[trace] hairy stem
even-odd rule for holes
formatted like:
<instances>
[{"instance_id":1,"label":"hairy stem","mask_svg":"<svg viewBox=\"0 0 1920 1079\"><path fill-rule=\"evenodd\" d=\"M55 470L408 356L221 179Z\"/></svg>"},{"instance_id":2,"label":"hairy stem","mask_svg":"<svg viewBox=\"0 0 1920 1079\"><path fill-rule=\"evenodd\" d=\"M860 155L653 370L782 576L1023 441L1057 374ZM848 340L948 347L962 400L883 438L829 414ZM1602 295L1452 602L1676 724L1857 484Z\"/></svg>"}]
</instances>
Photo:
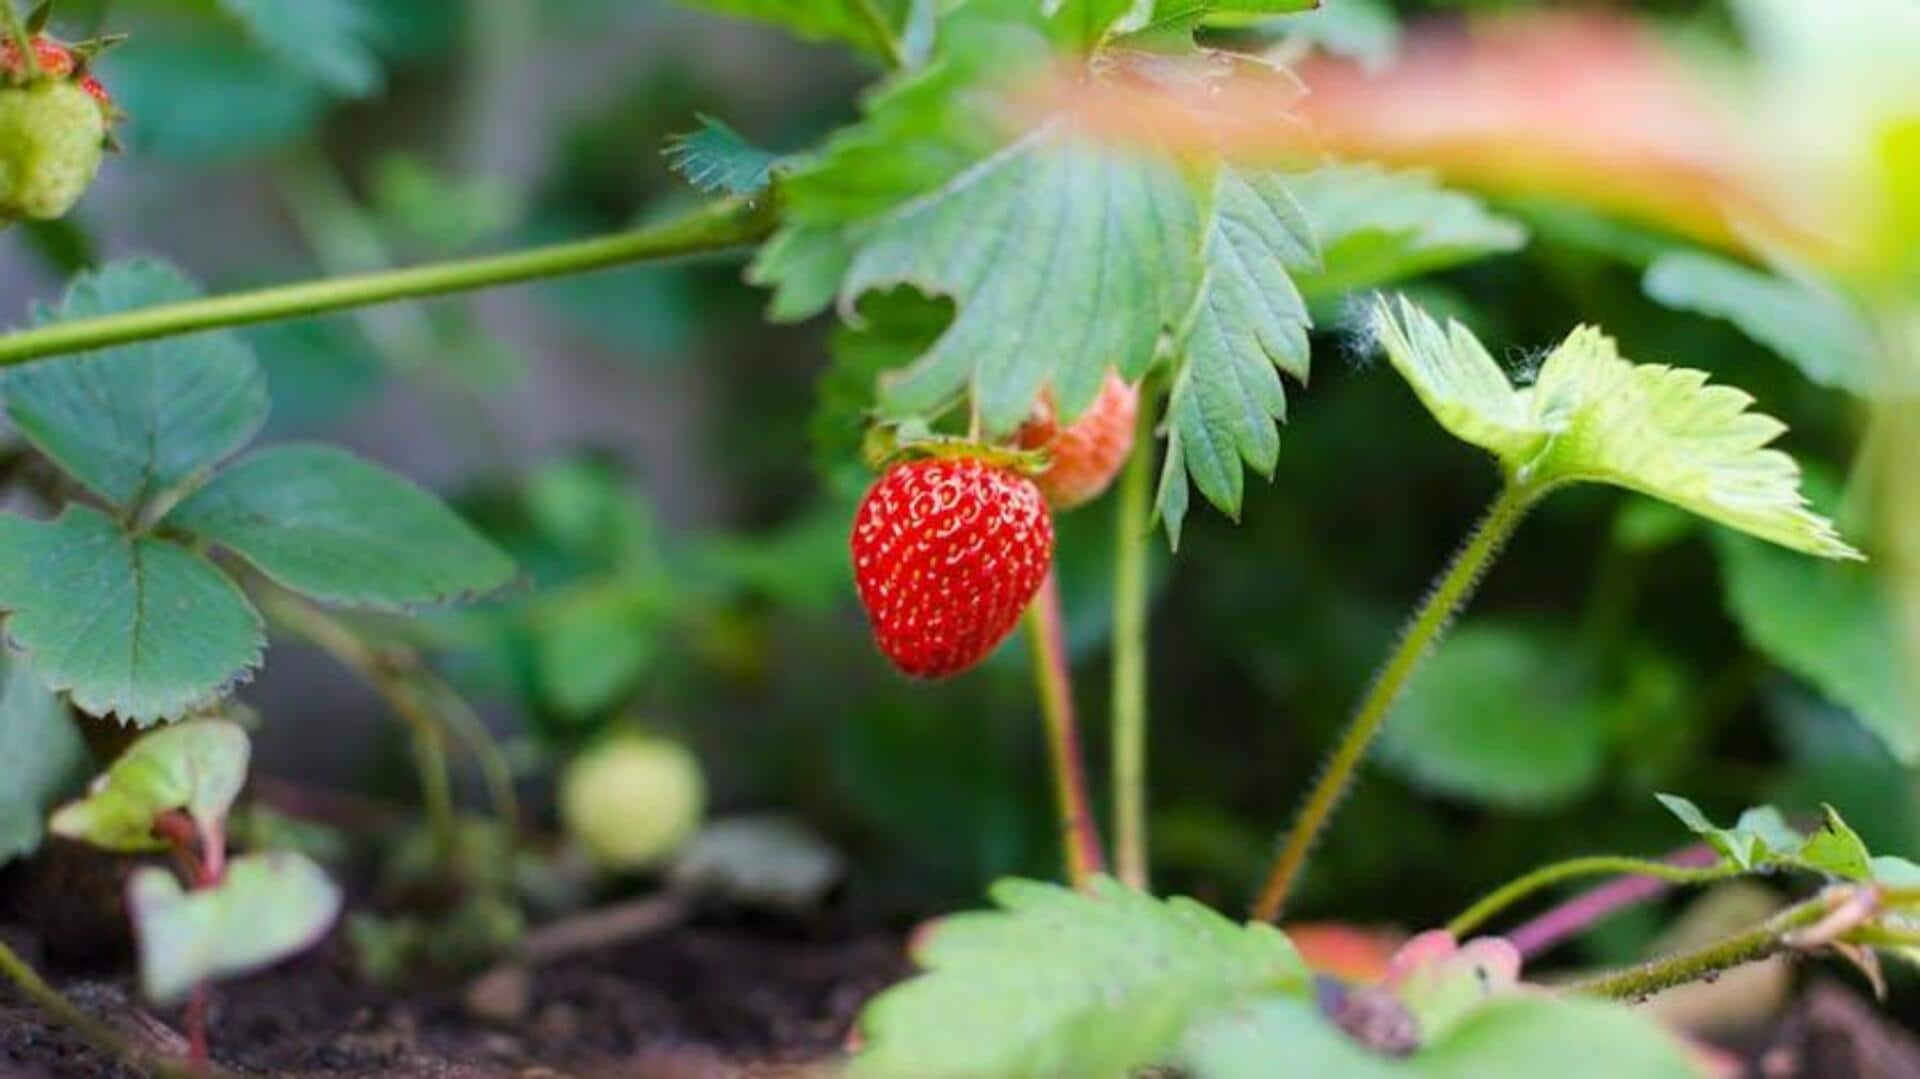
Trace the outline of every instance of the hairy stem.
<instances>
[{"instance_id":1,"label":"hairy stem","mask_svg":"<svg viewBox=\"0 0 1920 1079\"><path fill-rule=\"evenodd\" d=\"M1530 961L1562 942L1621 910L1658 897L1670 887L1668 882L1653 876L1635 875L1621 878L1582 893L1522 924L1505 935L1526 961ZM1700 869L1717 863L1722 857L1709 844L1699 843L1681 849L1661 860L1670 867Z\"/></svg>"},{"instance_id":2,"label":"hairy stem","mask_svg":"<svg viewBox=\"0 0 1920 1079\"><path fill-rule=\"evenodd\" d=\"M103 1023L86 1014L46 981L12 949L0 941L0 971L31 1003L68 1028L98 1050L126 1062L133 1069L173 1079L187 1075L183 1068L137 1049Z\"/></svg>"},{"instance_id":3,"label":"hairy stem","mask_svg":"<svg viewBox=\"0 0 1920 1079\"><path fill-rule=\"evenodd\" d=\"M1661 861L1622 856L1601 855L1576 858L1545 866L1524 875L1491 892L1448 923L1447 930L1456 937L1461 937L1479 927L1512 905L1544 889L1569 880L1600 875L1629 875L1656 879L1670 883L1689 884L1707 883L1739 875L1743 871L1735 865L1718 865L1703 867L1680 866Z\"/></svg>"},{"instance_id":4,"label":"hairy stem","mask_svg":"<svg viewBox=\"0 0 1920 1079\"><path fill-rule=\"evenodd\" d=\"M1076 888L1085 888L1093 875L1104 871L1104 859L1092 811L1071 692L1071 676L1065 650L1060 597L1056 578L1051 570L1028 612L1028 626L1034 661L1034 671L1045 723L1066 864L1070 881Z\"/></svg>"},{"instance_id":5,"label":"hairy stem","mask_svg":"<svg viewBox=\"0 0 1920 1079\"><path fill-rule=\"evenodd\" d=\"M1698 949L1656 959L1634 967L1577 982L1566 987L1568 991L1627 1001L1638 1001L1666 989L1711 977L1721 972L1766 958L1791 947L1792 932L1815 924L1832 909L1824 897L1816 897L1791 907L1754 927Z\"/></svg>"},{"instance_id":6,"label":"hairy stem","mask_svg":"<svg viewBox=\"0 0 1920 1079\"><path fill-rule=\"evenodd\" d=\"M1150 490L1154 443L1154 396L1143 389L1133 448L1121 478L1117 511L1113 608L1112 725L1112 768L1116 870L1121 882L1143 890L1148 887L1150 862L1147 823L1147 651L1148 551L1151 503Z\"/></svg>"},{"instance_id":7,"label":"hairy stem","mask_svg":"<svg viewBox=\"0 0 1920 1079\"><path fill-rule=\"evenodd\" d=\"M614 235L514 252L267 288L58 323L0 336L0 367L40 358L204 331L314 315L398 301L445 295L735 247L763 240L775 227L776 217L767 203L723 198L656 225Z\"/></svg>"},{"instance_id":8,"label":"hairy stem","mask_svg":"<svg viewBox=\"0 0 1920 1079\"><path fill-rule=\"evenodd\" d=\"M1283 844L1252 911L1256 920L1277 920L1312 849L1356 775L1358 767L1413 674L1442 637L1452 619L1467 600L1540 491L1510 480L1417 612L1400 641L1380 671L1319 776Z\"/></svg>"}]
</instances>

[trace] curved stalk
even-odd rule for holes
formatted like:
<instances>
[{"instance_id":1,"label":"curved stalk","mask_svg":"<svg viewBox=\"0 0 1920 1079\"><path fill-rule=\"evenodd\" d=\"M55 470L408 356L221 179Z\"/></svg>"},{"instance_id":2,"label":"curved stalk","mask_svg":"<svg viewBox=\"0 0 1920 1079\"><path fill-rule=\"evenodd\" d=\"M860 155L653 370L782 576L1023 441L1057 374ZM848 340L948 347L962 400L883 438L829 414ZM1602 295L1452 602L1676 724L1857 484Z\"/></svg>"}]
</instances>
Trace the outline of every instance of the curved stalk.
<instances>
[{"instance_id":1,"label":"curved stalk","mask_svg":"<svg viewBox=\"0 0 1920 1079\"><path fill-rule=\"evenodd\" d=\"M1512 905L1544 889L1568 880L1601 875L1622 875L1655 879L1670 883L1689 884L1708 883L1739 875L1744 871L1735 865L1717 865L1702 867L1676 865L1661 861L1622 856L1601 855L1576 858L1541 867L1516 879L1486 895L1448 923L1447 930L1458 938L1476 929Z\"/></svg>"},{"instance_id":2,"label":"curved stalk","mask_svg":"<svg viewBox=\"0 0 1920 1079\"><path fill-rule=\"evenodd\" d=\"M1619 878L1575 896L1521 924L1504 935L1528 962L1619 911L1659 897L1670 887L1669 883L1651 876L1638 875ZM1668 866L1699 869L1715 864L1722 856L1707 843L1698 843L1682 848L1660 860Z\"/></svg>"},{"instance_id":3,"label":"curved stalk","mask_svg":"<svg viewBox=\"0 0 1920 1079\"><path fill-rule=\"evenodd\" d=\"M1469 599L1480 580L1541 491L1510 480L1416 614L1393 653L1388 658L1321 773L1286 838L1252 912L1256 920L1277 920L1310 852L1352 782L1359 765L1411 677L1444 634L1454 615Z\"/></svg>"},{"instance_id":4,"label":"curved stalk","mask_svg":"<svg viewBox=\"0 0 1920 1079\"><path fill-rule=\"evenodd\" d=\"M184 1068L136 1049L106 1025L85 1013L49 984L10 948L0 941L0 974L10 980L31 1003L71 1030L99 1051L124 1061L135 1070L174 1079L188 1074Z\"/></svg>"},{"instance_id":5,"label":"curved stalk","mask_svg":"<svg viewBox=\"0 0 1920 1079\"><path fill-rule=\"evenodd\" d=\"M1566 987L1568 991L1627 1001L1638 1001L1666 989L1711 977L1729 969L1754 962L1791 948L1793 931L1814 925L1831 911L1830 904L1819 896L1791 907L1757 926L1698 949L1656 959L1628 969L1580 981Z\"/></svg>"},{"instance_id":6,"label":"curved stalk","mask_svg":"<svg viewBox=\"0 0 1920 1079\"><path fill-rule=\"evenodd\" d=\"M1151 529L1151 486L1155 397L1143 388L1133 449L1121 478L1117 510L1113 612L1112 723L1112 768L1116 871L1121 882L1142 890L1148 888L1150 866L1147 821L1147 669L1148 545Z\"/></svg>"},{"instance_id":7,"label":"curved stalk","mask_svg":"<svg viewBox=\"0 0 1920 1079\"><path fill-rule=\"evenodd\" d=\"M1034 672L1045 722L1068 878L1075 887L1085 889L1094 875L1104 871L1104 859L1089 796L1071 692L1071 677L1064 644L1063 621L1057 580L1051 570L1026 615L1034 662Z\"/></svg>"},{"instance_id":8,"label":"curved stalk","mask_svg":"<svg viewBox=\"0 0 1920 1079\"><path fill-rule=\"evenodd\" d=\"M40 358L204 331L315 315L403 300L439 296L729 248L757 242L771 233L777 221L767 200L722 199L658 224L618 234L515 252L266 288L57 323L0 337L0 367Z\"/></svg>"}]
</instances>

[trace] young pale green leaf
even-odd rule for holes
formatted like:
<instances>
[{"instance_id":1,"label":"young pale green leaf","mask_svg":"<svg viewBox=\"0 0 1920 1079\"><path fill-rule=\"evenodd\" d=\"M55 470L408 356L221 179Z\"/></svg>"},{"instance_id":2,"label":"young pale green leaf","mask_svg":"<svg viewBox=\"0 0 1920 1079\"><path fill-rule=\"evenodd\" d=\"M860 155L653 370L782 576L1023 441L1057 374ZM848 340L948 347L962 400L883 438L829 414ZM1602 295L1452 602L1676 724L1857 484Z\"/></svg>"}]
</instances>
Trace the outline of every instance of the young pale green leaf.
<instances>
[{"instance_id":1,"label":"young pale green leaf","mask_svg":"<svg viewBox=\"0 0 1920 1079\"><path fill-rule=\"evenodd\" d=\"M1420 787L1456 797L1514 809L1546 807L1584 793L1598 775L1606 750L1606 718L1600 703L1584 686L1566 641L1523 626L1475 623L1455 631L1420 671L1384 733L1382 761Z\"/></svg>"},{"instance_id":2,"label":"young pale green leaf","mask_svg":"<svg viewBox=\"0 0 1920 1079\"><path fill-rule=\"evenodd\" d=\"M1576 997L1525 996L1501 997L1483 1005L1407 1059L1392 1059L1369 1051L1322 1016L1310 998L1270 997L1225 1008L1196 1024L1183 1040L1177 1062L1184 1073L1214 1079L1267 1079L1278 1074L1355 1079L1478 1079L1489 1077L1553 1075L1558 1079L1609 1079L1628 1075L1650 1079L1700 1079L1705 1074L1680 1041L1657 1022L1624 1006Z\"/></svg>"},{"instance_id":3,"label":"young pale green leaf","mask_svg":"<svg viewBox=\"0 0 1920 1079\"><path fill-rule=\"evenodd\" d=\"M1830 521L1808 509L1797 464L1783 452L1766 448L1785 428L1774 418L1747 410L1753 399L1736 388L1708 384L1705 372L1651 364L1633 364L1620 357L1612 339L1591 327L1578 328L1548 356L1534 385L1516 390L1473 335L1456 321L1443 328L1405 299L1377 304L1374 324L1393 363L1444 427L1461 439L1493 452L1513 481L1542 491L1573 482L1605 482L1663 499L1710 520L1796 550L1836 560L1862 557L1839 537Z\"/></svg>"},{"instance_id":4,"label":"young pale green leaf","mask_svg":"<svg viewBox=\"0 0 1920 1079\"><path fill-rule=\"evenodd\" d=\"M179 716L218 697L258 665L263 644L260 618L234 583L199 554L151 536L133 537L92 506L72 505L51 523L0 514L0 609L7 611L7 636L27 655L31 668L52 690L68 693L75 706L92 715L113 716L142 727Z\"/></svg>"},{"instance_id":5,"label":"young pale green leaf","mask_svg":"<svg viewBox=\"0 0 1920 1079\"><path fill-rule=\"evenodd\" d=\"M44 835L47 812L58 800L70 795L83 781L92 758L66 707L26 666L23 657L0 647L0 762L5 762L6 782L0 784L0 865L37 849Z\"/></svg>"},{"instance_id":6,"label":"young pale green leaf","mask_svg":"<svg viewBox=\"0 0 1920 1079\"><path fill-rule=\"evenodd\" d=\"M203 828L219 828L246 780L251 745L244 730L232 721L213 719L185 721L150 733L132 744L94 783L85 798L60 808L52 817L51 830L56 834L110 850L134 852L163 849L167 844L153 833L160 815L182 809Z\"/></svg>"},{"instance_id":7,"label":"young pale green leaf","mask_svg":"<svg viewBox=\"0 0 1920 1079\"><path fill-rule=\"evenodd\" d=\"M1649 296L1666 306L1727 320L1747 335L1790 361L1815 383L1871 397L1883 377L1871 330L1842 297L1812 284L1779 277L1711 255L1694 252L1677 252L1660 257L1647 270L1642 284Z\"/></svg>"},{"instance_id":8,"label":"young pale green leaf","mask_svg":"<svg viewBox=\"0 0 1920 1079\"><path fill-rule=\"evenodd\" d=\"M1307 969L1285 937L1267 925L1237 925L1189 899L1162 901L1101 878L1090 895L1027 881L1004 881L992 892L1001 910L952 916L941 923L917 956L927 972L883 994L867 1007L860 1023L866 1046L851 1064L853 1076L1116 1076L1163 1060L1189 1022L1209 1009L1262 992L1306 993Z\"/></svg>"},{"instance_id":9,"label":"young pale green leaf","mask_svg":"<svg viewBox=\"0 0 1920 1079\"><path fill-rule=\"evenodd\" d=\"M693 186L703 191L724 193L743 197L757 195L770 184L773 170L783 161L782 157L754 146L732 128L720 120L702 115L700 129L670 139L664 152L671 166Z\"/></svg>"},{"instance_id":10,"label":"young pale green leaf","mask_svg":"<svg viewBox=\"0 0 1920 1079\"><path fill-rule=\"evenodd\" d=\"M1717 545L1729 610L1754 648L1850 710L1905 764L1920 762L1920 685L1902 653L1900 630L1886 581L1862 567L1811 562L1739 536L1723 535Z\"/></svg>"},{"instance_id":11,"label":"young pale green leaf","mask_svg":"<svg viewBox=\"0 0 1920 1079\"><path fill-rule=\"evenodd\" d=\"M1271 475L1279 453L1278 423L1285 419L1286 397L1279 370L1305 381L1309 368L1308 329L1311 319L1290 274L1318 266L1315 241L1305 216L1278 175L1220 168L1200 206L1203 229L1199 274L1191 307L1177 344L1177 368L1168 405L1168 450L1161 481L1159 508L1171 541L1177 546L1187 499L1172 491L1190 479L1215 506L1237 518L1243 494L1242 462L1264 475ZM1166 274L1165 263L1150 262L1157 272Z\"/></svg>"},{"instance_id":12,"label":"young pale green leaf","mask_svg":"<svg viewBox=\"0 0 1920 1079\"><path fill-rule=\"evenodd\" d=\"M382 72L368 39L369 23L361 0L301 0L297 3L285 3L278 0L219 0L221 6L244 26L252 38L284 64L343 96L364 97L378 90L382 82Z\"/></svg>"},{"instance_id":13,"label":"young pale green leaf","mask_svg":"<svg viewBox=\"0 0 1920 1079\"><path fill-rule=\"evenodd\" d=\"M515 571L510 559L427 491L343 450L320 445L290 445L260 450L226 469L176 507L164 522L229 548L281 584L327 602L385 609L405 609L488 592L507 584Z\"/></svg>"},{"instance_id":14,"label":"young pale green leaf","mask_svg":"<svg viewBox=\"0 0 1920 1079\"><path fill-rule=\"evenodd\" d=\"M1518 222L1491 213L1476 198L1439 187L1430 175L1418 172L1392 172L1372 165L1333 164L1288 177L1288 189L1303 209L1320 246L1321 265L1294 274L1299 290L1311 300L1376 287L1485 256L1513 251L1524 245L1528 233ZM1311 17L1317 19L1338 10L1330 6Z\"/></svg>"},{"instance_id":15,"label":"young pale green leaf","mask_svg":"<svg viewBox=\"0 0 1920 1079\"><path fill-rule=\"evenodd\" d=\"M159 1005L176 1004L197 986L219 979L252 973L304 951L320 941L330 929L341 908L341 893L320 867L304 856L287 851L239 856L228 865L224 879L212 888L187 892L167 870L150 867L137 870L129 883L129 909L139 943L141 982L146 998Z\"/></svg>"},{"instance_id":16,"label":"young pale green leaf","mask_svg":"<svg viewBox=\"0 0 1920 1079\"><path fill-rule=\"evenodd\" d=\"M1692 801L1676 796L1659 793L1658 800L1696 834L1703 838L1739 869L1750 871L1793 868L1847 880L1871 880L1873 858L1863 842L1831 806L1825 807L1823 823L1810 834L1801 834L1771 805L1746 809L1732 828L1716 827Z\"/></svg>"},{"instance_id":17,"label":"young pale green leaf","mask_svg":"<svg viewBox=\"0 0 1920 1079\"><path fill-rule=\"evenodd\" d=\"M127 345L29 365L7 373L0 384L9 415L23 434L62 468L115 505L137 509L201 475L245 444L259 429L268 411L264 379L250 351L235 334L221 332ZM201 291L170 265L139 259L76 278L59 306L35 311L34 324L42 325L199 297Z\"/></svg>"}]
</instances>

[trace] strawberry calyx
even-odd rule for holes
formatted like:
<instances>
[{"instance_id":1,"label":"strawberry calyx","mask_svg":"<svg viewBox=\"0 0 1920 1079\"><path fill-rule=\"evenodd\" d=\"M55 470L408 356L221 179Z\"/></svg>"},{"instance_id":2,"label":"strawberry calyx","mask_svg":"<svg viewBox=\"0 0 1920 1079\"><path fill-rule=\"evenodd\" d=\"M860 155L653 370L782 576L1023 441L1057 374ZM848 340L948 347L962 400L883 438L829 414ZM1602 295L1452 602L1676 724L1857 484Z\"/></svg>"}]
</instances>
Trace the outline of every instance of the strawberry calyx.
<instances>
[{"instance_id":1,"label":"strawberry calyx","mask_svg":"<svg viewBox=\"0 0 1920 1079\"><path fill-rule=\"evenodd\" d=\"M922 426L898 425L877 425L869 429L864 448L864 455L870 466L879 471L902 461L925 459L962 459L975 460L1029 477L1044 473L1051 464L1050 454L1044 450L1024 449L1014 446L931 432Z\"/></svg>"},{"instance_id":2,"label":"strawberry calyx","mask_svg":"<svg viewBox=\"0 0 1920 1079\"><path fill-rule=\"evenodd\" d=\"M0 71L11 86L25 86L39 80L69 81L75 83L106 110L111 119L115 114L115 107L110 94L102 83L90 73L89 66L95 57L126 40L125 35L112 35L69 44L41 33L33 38L33 64L24 63L17 43L10 39L0 41Z\"/></svg>"}]
</instances>

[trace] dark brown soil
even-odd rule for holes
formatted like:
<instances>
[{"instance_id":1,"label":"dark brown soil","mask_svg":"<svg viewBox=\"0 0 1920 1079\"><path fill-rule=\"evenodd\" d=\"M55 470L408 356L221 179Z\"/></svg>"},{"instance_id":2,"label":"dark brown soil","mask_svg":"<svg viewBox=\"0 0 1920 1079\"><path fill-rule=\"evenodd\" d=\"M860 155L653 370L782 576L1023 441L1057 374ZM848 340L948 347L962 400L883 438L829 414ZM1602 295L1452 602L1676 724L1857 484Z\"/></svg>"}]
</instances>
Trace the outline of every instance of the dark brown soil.
<instances>
[{"instance_id":1,"label":"dark brown soil","mask_svg":"<svg viewBox=\"0 0 1920 1079\"><path fill-rule=\"evenodd\" d=\"M467 981L449 981L383 990L356 980L343 945L335 940L315 957L219 989L213 1012L213 1048L219 1064L243 1074L286 1076L396 1076L453 1077L611 1075L691 1079L708 1077L809 1075L834 1061L862 1001L907 972L900 937L890 933L707 920L534 972L523 1016L500 1023L478 1018L466 1005ZM35 1012L0 993L0 1077L116 1076L126 1074ZM158 1049L177 1048L170 1026L130 1005L128 984L68 978L61 985L84 1007L116 1023L125 1035ZM33 948L15 931L7 939Z\"/></svg>"}]
</instances>

